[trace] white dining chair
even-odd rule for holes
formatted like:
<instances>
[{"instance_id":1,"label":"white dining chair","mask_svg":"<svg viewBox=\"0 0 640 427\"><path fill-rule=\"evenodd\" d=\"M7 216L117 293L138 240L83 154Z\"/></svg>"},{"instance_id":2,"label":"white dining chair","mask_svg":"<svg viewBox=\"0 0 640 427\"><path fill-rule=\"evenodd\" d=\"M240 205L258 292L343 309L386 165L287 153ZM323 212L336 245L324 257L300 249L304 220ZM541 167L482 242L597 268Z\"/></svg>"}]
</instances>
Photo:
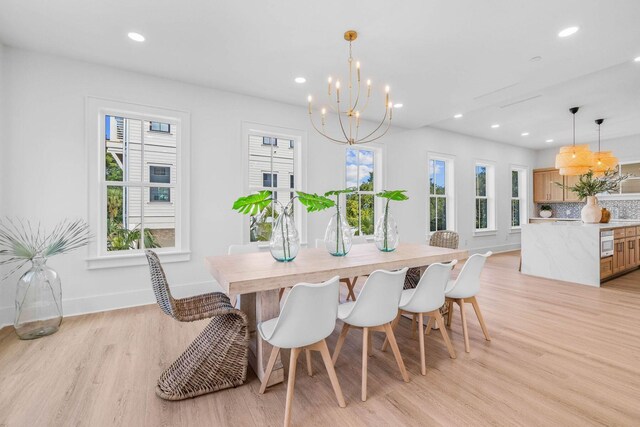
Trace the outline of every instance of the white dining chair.
<instances>
[{"instance_id":1,"label":"white dining chair","mask_svg":"<svg viewBox=\"0 0 640 427\"><path fill-rule=\"evenodd\" d=\"M344 322L333 355L333 361L335 365L348 331L352 328L363 329L362 366L362 386L361 395L362 401L366 401L367 395L367 360L371 349L369 345L371 331L385 332L404 381L408 382L409 380L391 325L397 314L402 289L407 268L393 272L381 270L374 271L367 279L359 295L358 300L338 305L338 318Z\"/></svg>"},{"instance_id":2,"label":"white dining chair","mask_svg":"<svg viewBox=\"0 0 640 427\"><path fill-rule=\"evenodd\" d=\"M337 316L339 287L338 282L338 275L325 282L318 284L301 283L294 286L286 297L279 317L259 323L257 327L260 336L273 347L267 366L265 376L259 390L260 394L264 393L280 349L285 348L291 349L287 388L284 425L289 426L291 417L291 409L296 373L297 359L301 351L305 350L308 374L312 376L311 361L311 351L318 351L321 355L326 368L340 408L346 406L325 339L334 331Z\"/></svg>"},{"instance_id":3,"label":"white dining chair","mask_svg":"<svg viewBox=\"0 0 640 427\"><path fill-rule=\"evenodd\" d=\"M350 300L355 301L356 299L354 288L358 278L358 276L351 278L346 278L344 277L340 278L340 283L346 284L347 290L347 294L346 301ZM351 244L361 244L366 243L366 238L363 236L354 236ZM315 239L315 248L325 248L325 243L324 239Z\"/></svg>"},{"instance_id":4,"label":"white dining chair","mask_svg":"<svg viewBox=\"0 0 640 427\"><path fill-rule=\"evenodd\" d=\"M454 260L449 263L439 263L430 265L420 279L416 287L412 289L406 289L402 291L399 307L398 314L392 325L394 329L403 313L408 313L418 317L418 333L420 352L421 374L426 376L426 368L424 334L428 334L431 328L432 320L436 321L451 358L457 357L445 327L445 323L439 309L445 304L445 290L450 278L451 271L458 261ZM424 331L424 316L428 316L428 322ZM385 351L389 341L385 339L382 350Z\"/></svg>"},{"instance_id":5,"label":"white dining chair","mask_svg":"<svg viewBox=\"0 0 640 427\"><path fill-rule=\"evenodd\" d=\"M486 261L488 257L492 255L491 250L483 254L474 254L468 259L459 274L456 280L450 281L445 292L446 300L448 306L447 325L450 327L453 315L453 304L456 303L460 308L462 325L466 352L470 352L469 338L464 303L471 303L479 322L486 340L491 341L489 333L480 310L476 297L480 289L480 276Z\"/></svg>"}]
</instances>

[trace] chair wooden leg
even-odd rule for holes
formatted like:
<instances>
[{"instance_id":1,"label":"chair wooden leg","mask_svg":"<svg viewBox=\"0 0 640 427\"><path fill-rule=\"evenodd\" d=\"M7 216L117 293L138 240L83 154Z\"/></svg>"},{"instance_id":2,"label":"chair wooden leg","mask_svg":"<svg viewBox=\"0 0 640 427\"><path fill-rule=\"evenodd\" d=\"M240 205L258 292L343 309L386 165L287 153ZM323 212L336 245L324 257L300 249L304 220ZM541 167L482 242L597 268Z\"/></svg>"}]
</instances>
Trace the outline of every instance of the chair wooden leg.
<instances>
[{"instance_id":1,"label":"chair wooden leg","mask_svg":"<svg viewBox=\"0 0 640 427\"><path fill-rule=\"evenodd\" d=\"M307 372L309 376L313 376L313 372L311 362L311 350L307 349L305 349L306 360Z\"/></svg>"},{"instance_id":2,"label":"chair wooden leg","mask_svg":"<svg viewBox=\"0 0 640 427\"><path fill-rule=\"evenodd\" d=\"M400 309L395 319L392 321L391 328L395 330L400 320L402 313ZM381 351L385 352L388 347L389 342L388 339L385 333L385 338L382 346Z\"/></svg>"},{"instance_id":3,"label":"chair wooden leg","mask_svg":"<svg viewBox=\"0 0 640 427\"><path fill-rule=\"evenodd\" d=\"M372 355L372 351L373 333L370 329L369 331L368 344L367 348L367 352L368 356L370 356Z\"/></svg>"},{"instance_id":4,"label":"chair wooden leg","mask_svg":"<svg viewBox=\"0 0 640 427\"><path fill-rule=\"evenodd\" d=\"M485 323L481 312L477 301L475 297L473 297L469 299L472 304L473 307L475 312L486 340L491 342L491 339L487 328Z\"/></svg>"},{"instance_id":5,"label":"chair wooden leg","mask_svg":"<svg viewBox=\"0 0 640 427\"><path fill-rule=\"evenodd\" d=\"M424 332L425 335L429 335L431 331L432 327L433 317L431 316L429 316L427 323L426 328Z\"/></svg>"},{"instance_id":6,"label":"chair wooden leg","mask_svg":"<svg viewBox=\"0 0 640 427\"><path fill-rule=\"evenodd\" d=\"M284 292L286 288L280 288L279 290L278 301L280 302L282 299Z\"/></svg>"},{"instance_id":7,"label":"chair wooden leg","mask_svg":"<svg viewBox=\"0 0 640 427\"><path fill-rule=\"evenodd\" d=\"M449 352L451 358L455 359L456 355L455 351L451 342L447 331L445 327L445 323L443 318L438 309L434 313L435 318L441 332L444 341Z\"/></svg>"},{"instance_id":8,"label":"chair wooden leg","mask_svg":"<svg viewBox=\"0 0 640 427\"><path fill-rule=\"evenodd\" d=\"M284 426L287 427L290 425L291 417L291 409L294 390L297 363L297 359L301 350L300 348L291 348L290 360L289 371L287 385L287 390L285 412Z\"/></svg>"},{"instance_id":9,"label":"chair wooden leg","mask_svg":"<svg viewBox=\"0 0 640 427\"><path fill-rule=\"evenodd\" d=\"M343 323L343 326L335 347L332 359L332 363L335 365L345 339L350 327L347 323Z\"/></svg>"},{"instance_id":10,"label":"chair wooden leg","mask_svg":"<svg viewBox=\"0 0 640 427\"><path fill-rule=\"evenodd\" d=\"M409 378L401 356L390 322L382 326L383 327L389 340L389 343L392 349L395 358L401 373L402 377L405 382L409 382Z\"/></svg>"},{"instance_id":11,"label":"chair wooden leg","mask_svg":"<svg viewBox=\"0 0 640 427\"><path fill-rule=\"evenodd\" d=\"M449 300L450 301L447 301L448 306L448 310L447 317L446 326L450 327L452 322L453 314L453 301Z\"/></svg>"},{"instance_id":12,"label":"chair wooden leg","mask_svg":"<svg viewBox=\"0 0 640 427\"><path fill-rule=\"evenodd\" d=\"M421 374L426 376L426 370L425 349L424 342L423 323L423 313L418 313L419 335L420 356L421 368ZM431 321L431 318L429 318L428 327L429 329Z\"/></svg>"},{"instance_id":13,"label":"chair wooden leg","mask_svg":"<svg viewBox=\"0 0 640 427\"><path fill-rule=\"evenodd\" d=\"M342 391L340 386L338 380L330 354L325 340L322 340L319 344L319 351L321 355L329 376L331 383L339 405L342 408L346 407L346 405Z\"/></svg>"},{"instance_id":14,"label":"chair wooden leg","mask_svg":"<svg viewBox=\"0 0 640 427\"><path fill-rule=\"evenodd\" d=\"M470 351L469 338L464 305L465 303L464 299L458 299L457 302L460 308L461 314L461 319L465 346L465 350L468 354Z\"/></svg>"},{"instance_id":15,"label":"chair wooden leg","mask_svg":"<svg viewBox=\"0 0 640 427\"><path fill-rule=\"evenodd\" d=\"M362 371L361 394L361 399L363 402L366 401L367 395L367 378L368 352L368 348L369 328L364 327L363 330L363 335L362 358Z\"/></svg>"},{"instance_id":16,"label":"chair wooden leg","mask_svg":"<svg viewBox=\"0 0 640 427\"><path fill-rule=\"evenodd\" d=\"M411 334L411 338L415 340L417 328L417 314L413 313L415 314L412 314Z\"/></svg>"},{"instance_id":17,"label":"chair wooden leg","mask_svg":"<svg viewBox=\"0 0 640 427\"><path fill-rule=\"evenodd\" d=\"M271 353L266 369L265 375L263 381L259 390L259 394L264 394L272 371L276 361L280 349L274 346Z\"/></svg>"}]
</instances>

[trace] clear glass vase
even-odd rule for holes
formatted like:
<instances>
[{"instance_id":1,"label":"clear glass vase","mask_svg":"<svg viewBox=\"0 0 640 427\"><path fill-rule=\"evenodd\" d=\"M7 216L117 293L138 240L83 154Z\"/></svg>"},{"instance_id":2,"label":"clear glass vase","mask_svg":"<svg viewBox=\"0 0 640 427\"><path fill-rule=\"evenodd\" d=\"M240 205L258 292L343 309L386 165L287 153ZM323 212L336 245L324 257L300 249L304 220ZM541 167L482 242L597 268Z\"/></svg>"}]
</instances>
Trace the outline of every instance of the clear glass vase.
<instances>
[{"instance_id":1,"label":"clear glass vase","mask_svg":"<svg viewBox=\"0 0 640 427\"><path fill-rule=\"evenodd\" d=\"M270 252L274 259L281 262L288 262L294 260L298 253L300 248L299 235L294 222L293 215L286 208L276 219L275 224L272 230L270 241Z\"/></svg>"},{"instance_id":2,"label":"clear glass vase","mask_svg":"<svg viewBox=\"0 0 640 427\"><path fill-rule=\"evenodd\" d=\"M28 340L37 338L55 333L61 324L63 316L62 309L62 298L61 283L57 273L46 265L47 258L36 257L32 259L32 267L22 275L18 282L16 296L16 315L14 325L15 330L20 339Z\"/></svg>"},{"instance_id":3,"label":"clear glass vase","mask_svg":"<svg viewBox=\"0 0 640 427\"><path fill-rule=\"evenodd\" d=\"M374 241L377 247L380 251L389 252L394 251L398 244L399 238L396 221L388 211L388 207L386 207L384 213L377 223L374 234Z\"/></svg>"},{"instance_id":4,"label":"clear glass vase","mask_svg":"<svg viewBox=\"0 0 640 427\"><path fill-rule=\"evenodd\" d=\"M352 231L346 220L339 210L333 215L327 227L324 240L325 242L325 246L329 253L334 256L346 256L352 247Z\"/></svg>"}]
</instances>

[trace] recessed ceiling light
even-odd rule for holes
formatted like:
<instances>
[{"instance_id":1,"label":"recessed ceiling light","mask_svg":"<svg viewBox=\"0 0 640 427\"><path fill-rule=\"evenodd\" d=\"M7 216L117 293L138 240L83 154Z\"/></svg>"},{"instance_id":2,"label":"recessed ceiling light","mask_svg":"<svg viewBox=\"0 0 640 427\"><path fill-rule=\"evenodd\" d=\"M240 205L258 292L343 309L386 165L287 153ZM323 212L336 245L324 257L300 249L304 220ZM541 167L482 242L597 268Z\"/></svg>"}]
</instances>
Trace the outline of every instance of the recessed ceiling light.
<instances>
[{"instance_id":1,"label":"recessed ceiling light","mask_svg":"<svg viewBox=\"0 0 640 427\"><path fill-rule=\"evenodd\" d=\"M548 139L544 141L547 143L552 143L555 141L552 139Z\"/></svg>"},{"instance_id":2,"label":"recessed ceiling light","mask_svg":"<svg viewBox=\"0 0 640 427\"><path fill-rule=\"evenodd\" d=\"M580 28L576 26L572 26L564 29L558 33L558 37L560 37L562 38L570 36L576 33L579 29Z\"/></svg>"},{"instance_id":3,"label":"recessed ceiling light","mask_svg":"<svg viewBox=\"0 0 640 427\"><path fill-rule=\"evenodd\" d=\"M495 129L500 127L500 125L498 124L494 124L490 126L492 127L491 128Z\"/></svg>"},{"instance_id":4,"label":"recessed ceiling light","mask_svg":"<svg viewBox=\"0 0 640 427\"><path fill-rule=\"evenodd\" d=\"M459 113L457 114L456 115L455 113L454 118L458 119L463 117L463 114Z\"/></svg>"},{"instance_id":5,"label":"recessed ceiling light","mask_svg":"<svg viewBox=\"0 0 640 427\"><path fill-rule=\"evenodd\" d=\"M142 35L138 33L134 32L129 32L128 35L129 38L137 42L143 42L145 41L145 37Z\"/></svg>"},{"instance_id":6,"label":"recessed ceiling light","mask_svg":"<svg viewBox=\"0 0 640 427\"><path fill-rule=\"evenodd\" d=\"M521 136L529 136L530 133L528 132L525 132L521 133Z\"/></svg>"},{"instance_id":7,"label":"recessed ceiling light","mask_svg":"<svg viewBox=\"0 0 640 427\"><path fill-rule=\"evenodd\" d=\"M306 82L306 78L302 77L296 77L294 80L296 83L301 84Z\"/></svg>"},{"instance_id":8,"label":"recessed ceiling light","mask_svg":"<svg viewBox=\"0 0 640 427\"><path fill-rule=\"evenodd\" d=\"M401 103L397 103L392 106L395 108L402 108L403 106L403 104Z\"/></svg>"},{"instance_id":9,"label":"recessed ceiling light","mask_svg":"<svg viewBox=\"0 0 640 427\"><path fill-rule=\"evenodd\" d=\"M640 62L640 56L639 56L635 58L634 61L635 62Z\"/></svg>"}]
</instances>

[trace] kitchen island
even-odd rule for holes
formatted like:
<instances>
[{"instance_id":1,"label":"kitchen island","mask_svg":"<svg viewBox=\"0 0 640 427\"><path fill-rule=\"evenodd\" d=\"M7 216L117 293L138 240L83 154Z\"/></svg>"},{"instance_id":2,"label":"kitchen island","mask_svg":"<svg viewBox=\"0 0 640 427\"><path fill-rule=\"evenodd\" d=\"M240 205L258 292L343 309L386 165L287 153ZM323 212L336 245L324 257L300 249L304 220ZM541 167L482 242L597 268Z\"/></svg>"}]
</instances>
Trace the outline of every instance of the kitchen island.
<instances>
[{"instance_id":1,"label":"kitchen island","mask_svg":"<svg viewBox=\"0 0 640 427\"><path fill-rule=\"evenodd\" d=\"M580 222L563 221L527 224L522 226L521 244L522 248L522 273L530 275L593 286L600 286L603 281L637 269L640 264L640 222L620 222L604 224L584 224Z\"/></svg>"}]
</instances>

